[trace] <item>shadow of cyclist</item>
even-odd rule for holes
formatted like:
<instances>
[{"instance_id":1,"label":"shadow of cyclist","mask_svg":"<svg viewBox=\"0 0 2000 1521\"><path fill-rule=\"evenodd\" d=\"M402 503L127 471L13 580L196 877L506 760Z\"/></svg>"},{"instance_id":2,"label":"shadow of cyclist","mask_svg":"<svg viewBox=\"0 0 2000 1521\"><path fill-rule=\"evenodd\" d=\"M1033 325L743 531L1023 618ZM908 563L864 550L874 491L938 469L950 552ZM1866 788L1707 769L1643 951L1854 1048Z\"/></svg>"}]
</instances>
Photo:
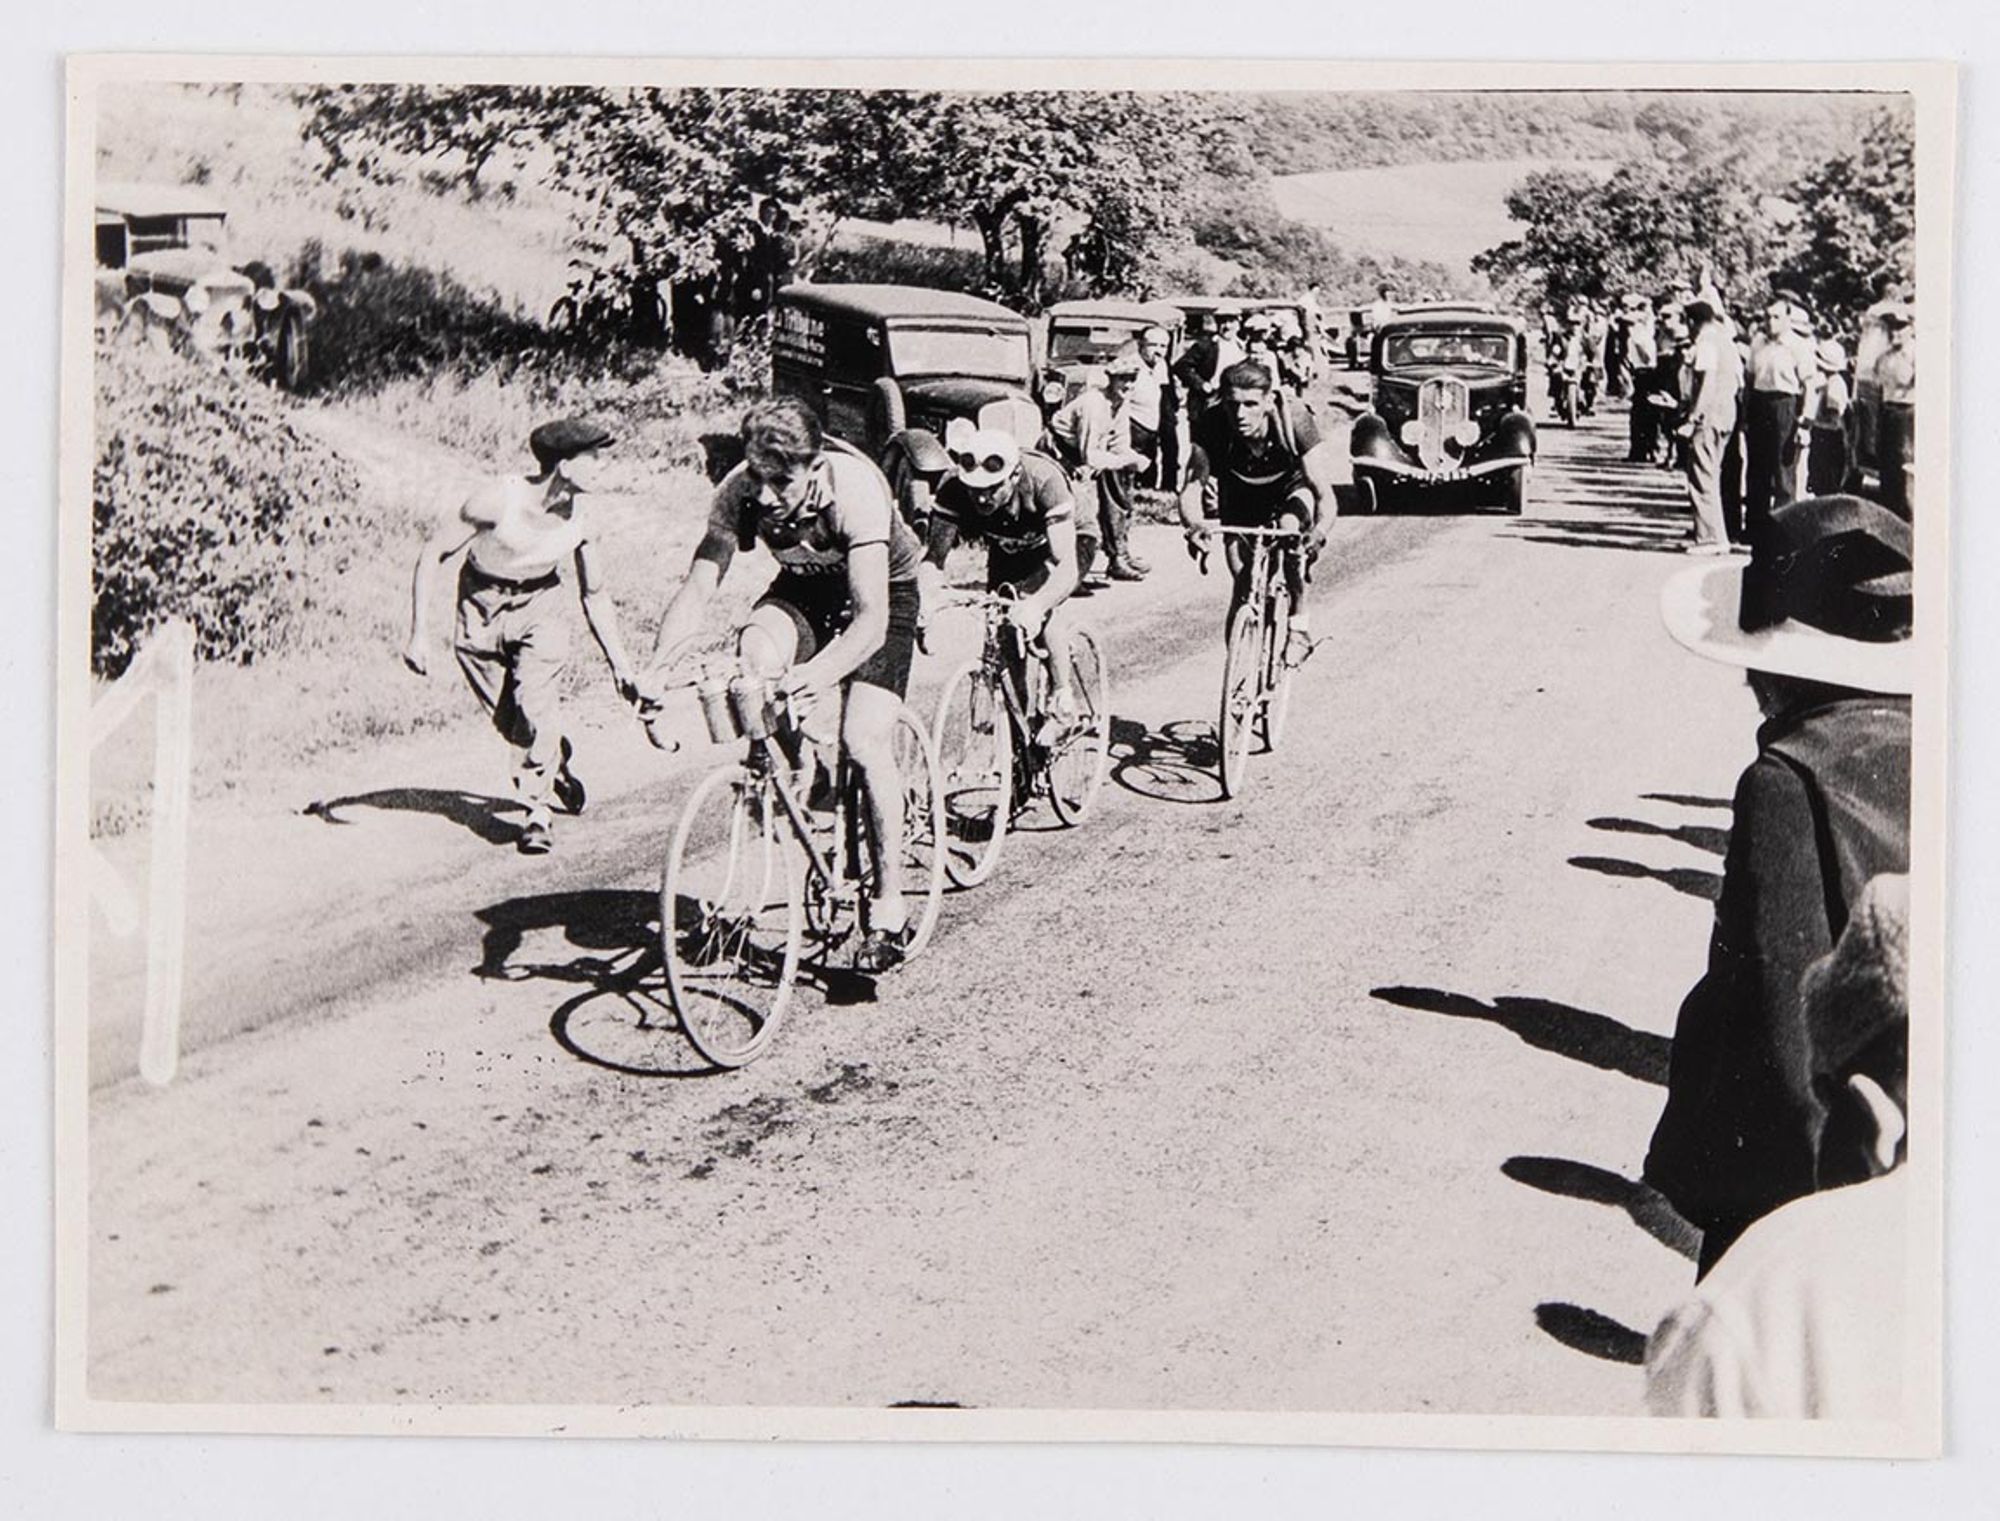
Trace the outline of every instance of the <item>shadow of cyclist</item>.
<instances>
[{"instance_id":1,"label":"shadow of cyclist","mask_svg":"<svg viewBox=\"0 0 2000 1521\"><path fill-rule=\"evenodd\" d=\"M461 825L490 844L511 844L518 838L521 806L513 801L453 790L412 787L400 787L309 803L300 812L333 825L348 825L355 821L341 816L343 811L356 808L431 814Z\"/></svg>"},{"instance_id":2,"label":"shadow of cyclist","mask_svg":"<svg viewBox=\"0 0 2000 1521\"><path fill-rule=\"evenodd\" d=\"M1140 796L1163 801L1196 804L1214 803L1224 800L1219 775L1220 750L1212 723L1192 720L1178 720L1153 729L1131 719L1113 717L1110 736L1111 776L1121 787Z\"/></svg>"}]
</instances>

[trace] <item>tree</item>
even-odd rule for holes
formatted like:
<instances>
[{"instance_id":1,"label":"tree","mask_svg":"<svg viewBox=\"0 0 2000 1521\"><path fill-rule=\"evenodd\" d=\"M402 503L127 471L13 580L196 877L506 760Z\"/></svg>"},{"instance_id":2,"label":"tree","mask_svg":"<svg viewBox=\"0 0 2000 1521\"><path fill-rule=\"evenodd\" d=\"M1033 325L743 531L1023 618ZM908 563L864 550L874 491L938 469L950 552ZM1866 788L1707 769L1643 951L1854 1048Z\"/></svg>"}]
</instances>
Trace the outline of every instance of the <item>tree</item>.
<instances>
[{"instance_id":1,"label":"tree","mask_svg":"<svg viewBox=\"0 0 2000 1521\"><path fill-rule=\"evenodd\" d=\"M1883 110L1871 120L1856 151L1832 158L1801 175L1789 193L1800 209L1801 244L1781 269L1784 276L1799 286L1821 311L1855 318L1872 303L1885 283L1907 287L1914 274L1915 196L1915 151L1907 113Z\"/></svg>"}]
</instances>

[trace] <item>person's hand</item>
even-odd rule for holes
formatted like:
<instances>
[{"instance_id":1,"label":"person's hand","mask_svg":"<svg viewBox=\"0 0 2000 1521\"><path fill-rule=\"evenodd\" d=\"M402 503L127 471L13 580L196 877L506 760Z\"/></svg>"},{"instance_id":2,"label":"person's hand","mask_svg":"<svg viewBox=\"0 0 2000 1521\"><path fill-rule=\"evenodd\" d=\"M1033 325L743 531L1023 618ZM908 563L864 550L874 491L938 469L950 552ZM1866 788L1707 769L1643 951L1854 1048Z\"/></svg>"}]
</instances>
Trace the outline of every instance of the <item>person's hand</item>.
<instances>
[{"instance_id":1,"label":"person's hand","mask_svg":"<svg viewBox=\"0 0 2000 1521\"><path fill-rule=\"evenodd\" d=\"M802 720L829 695L824 681L811 661L789 668L778 681L778 688L788 696L798 717Z\"/></svg>"},{"instance_id":2,"label":"person's hand","mask_svg":"<svg viewBox=\"0 0 2000 1521\"><path fill-rule=\"evenodd\" d=\"M428 640L418 633L413 633L402 650L402 659L405 665L410 671L419 676L428 676Z\"/></svg>"},{"instance_id":3,"label":"person's hand","mask_svg":"<svg viewBox=\"0 0 2000 1521\"><path fill-rule=\"evenodd\" d=\"M641 693L638 681L631 671L621 665L613 665L611 672L615 687L621 699L636 707L641 702Z\"/></svg>"},{"instance_id":4,"label":"person's hand","mask_svg":"<svg viewBox=\"0 0 2000 1521\"><path fill-rule=\"evenodd\" d=\"M1007 605L1006 616L1009 623L1021 631L1025 639L1033 640L1040 632L1045 621L1045 615L1039 607L1026 600L1017 600Z\"/></svg>"}]
</instances>

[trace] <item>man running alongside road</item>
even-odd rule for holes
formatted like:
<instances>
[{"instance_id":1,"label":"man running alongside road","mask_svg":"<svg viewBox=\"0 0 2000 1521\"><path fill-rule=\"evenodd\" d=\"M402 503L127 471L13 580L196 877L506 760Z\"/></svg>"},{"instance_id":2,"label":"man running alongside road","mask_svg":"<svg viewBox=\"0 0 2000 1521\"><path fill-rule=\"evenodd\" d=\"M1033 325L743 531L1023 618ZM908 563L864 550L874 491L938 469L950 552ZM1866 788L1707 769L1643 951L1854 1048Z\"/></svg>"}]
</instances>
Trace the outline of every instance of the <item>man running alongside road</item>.
<instances>
[{"instance_id":1,"label":"man running alongside road","mask_svg":"<svg viewBox=\"0 0 2000 1521\"><path fill-rule=\"evenodd\" d=\"M818 743L828 743L836 731L863 779L882 870L871 928L854 963L861 972L883 972L901 961L907 941L901 788L893 745L893 728L910 673L919 618L918 567L922 547L896 510L889 484L871 461L841 442L824 438L818 419L799 400L782 398L753 405L742 423L745 460L724 478L713 497L707 528L685 577L667 605L655 646L651 704L657 705L660 662L699 629L706 607L737 554L762 542L780 569L738 635L738 653L746 666L801 698L802 728Z\"/></svg>"},{"instance_id":2,"label":"man running alongside road","mask_svg":"<svg viewBox=\"0 0 2000 1521\"><path fill-rule=\"evenodd\" d=\"M937 490L925 559L920 569L927 605L933 605L942 591L946 558L957 543L983 540L987 546L987 586L991 589L1010 584L1020 594L1008 609L1008 617L1031 643L1039 633L1049 656L1051 719L1058 722L1075 712L1067 633L1056 613L1079 582L1074 501L1065 475L1056 462L1035 454L1023 454L1011 434L983 429L958 440L951 454L955 474Z\"/></svg>"},{"instance_id":3,"label":"man running alongside road","mask_svg":"<svg viewBox=\"0 0 2000 1521\"><path fill-rule=\"evenodd\" d=\"M1212 531L1206 519L1214 515L1224 527L1291 528L1304 530L1303 553L1293 549L1279 557L1291 602L1287 659L1300 659L1299 646L1309 644L1309 624L1304 605L1305 564L1325 542L1320 523L1335 513L1332 443L1322 439L1310 410L1296 401L1275 396L1273 376L1262 365L1246 360L1233 366L1221 376L1220 402L1202 417L1194 429L1187 483L1180 494L1179 507L1191 554L1205 554ZM1228 619L1248 594L1249 549L1244 539L1226 538L1223 549L1233 580Z\"/></svg>"},{"instance_id":4,"label":"man running alongside road","mask_svg":"<svg viewBox=\"0 0 2000 1521\"><path fill-rule=\"evenodd\" d=\"M586 791L569 766L573 747L561 728L559 687L568 660L570 629L555 598L564 561L572 562L584 617L607 662L620 694L630 701L638 694L609 597L603 591L591 521L580 500L598 481L598 455L613 437L598 424L573 418L537 426L528 442L539 469L537 475L493 477L440 517L420 550L413 576L410 632L402 656L411 672L427 675L431 644L428 617L435 575L447 562L463 554L453 646L462 672L501 736L515 748L514 789L528 816L515 844L524 855L550 851L552 804L581 814Z\"/></svg>"}]
</instances>

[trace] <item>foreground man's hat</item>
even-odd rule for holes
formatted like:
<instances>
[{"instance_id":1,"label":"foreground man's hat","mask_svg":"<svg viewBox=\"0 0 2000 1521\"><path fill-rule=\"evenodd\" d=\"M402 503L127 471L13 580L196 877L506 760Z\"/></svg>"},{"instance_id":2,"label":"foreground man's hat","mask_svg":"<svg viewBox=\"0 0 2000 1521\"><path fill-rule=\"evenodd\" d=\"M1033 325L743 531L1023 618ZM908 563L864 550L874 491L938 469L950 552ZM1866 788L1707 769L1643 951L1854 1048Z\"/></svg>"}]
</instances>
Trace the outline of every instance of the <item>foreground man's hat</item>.
<instances>
[{"instance_id":1,"label":"foreground man's hat","mask_svg":"<svg viewBox=\"0 0 2000 1521\"><path fill-rule=\"evenodd\" d=\"M1682 571L1661 592L1662 619L1674 639L1695 653L1725 664L1883 694L1908 695L1913 687L1911 526L1888 509L1857 496L1803 499L1775 511L1749 563L1721 562Z\"/></svg>"},{"instance_id":2,"label":"foreground man's hat","mask_svg":"<svg viewBox=\"0 0 2000 1521\"><path fill-rule=\"evenodd\" d=\"M545 467L614 442L614 437L609 430L598 424L585 419L572 417L543 424L533 430L529 438L530 451Z\"/></svg>"}]
</instances>

